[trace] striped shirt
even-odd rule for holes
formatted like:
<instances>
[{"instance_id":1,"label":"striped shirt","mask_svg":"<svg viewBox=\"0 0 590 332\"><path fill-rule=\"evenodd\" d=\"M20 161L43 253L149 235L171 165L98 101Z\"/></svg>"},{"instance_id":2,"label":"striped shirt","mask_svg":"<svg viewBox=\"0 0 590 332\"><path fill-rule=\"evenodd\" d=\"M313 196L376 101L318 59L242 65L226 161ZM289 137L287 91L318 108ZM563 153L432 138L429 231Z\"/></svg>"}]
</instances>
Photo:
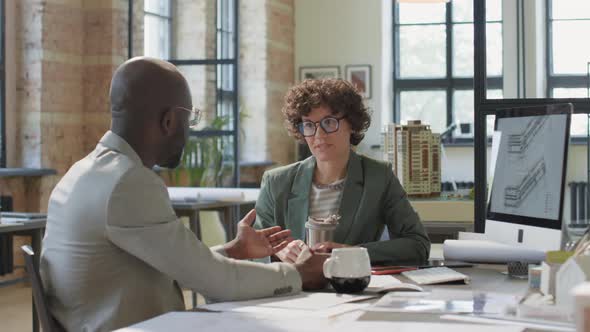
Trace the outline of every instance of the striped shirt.
<instances>
[{"instance_id":1,"label":"striped shirt","mask_svg":"<svg viewBox=\"0 0 590 332\"><path fill-rule=\"evenodd\" d=\"M312 183L309 206L309 216L316 218L324 218L334 214L339 214L339 207L346 178L345 178L326 185L319 185Z\"/></svg>"}]
</instances>

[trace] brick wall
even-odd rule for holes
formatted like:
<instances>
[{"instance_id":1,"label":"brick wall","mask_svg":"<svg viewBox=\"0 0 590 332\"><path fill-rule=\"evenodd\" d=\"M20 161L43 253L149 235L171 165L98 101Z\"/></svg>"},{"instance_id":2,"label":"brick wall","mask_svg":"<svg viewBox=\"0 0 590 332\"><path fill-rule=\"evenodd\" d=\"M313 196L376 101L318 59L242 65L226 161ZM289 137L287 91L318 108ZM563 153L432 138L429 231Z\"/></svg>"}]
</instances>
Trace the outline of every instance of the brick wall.
<instances>
[{"instance_id":1,"label":"brick wall","mask_svg":"<svg viewBox=\"0 0 590 332\"><path fill-rule=\"evenodd\" d=\"M127 57L127 0L13 0L15 45L14 82L9 83L8 88L14 87L14 108L7 110L14 119L14 145L9 147L12 166L55 168L59 175L36 179L14 178L0 180L0 192L13 195L15 210L46 211L48 198L55 185L71 165L91 151L110 124L108 90L112 73ZM294 45L293 0L288 0L240 1L240 87L242 108L247 114L242 126L246 134L242 143L242 159L259 161L265 159L275 161L278 165L294 161L294 143L284 130L280 111L284 94L293 81ZM194 15L201 15L202 20L187 19L179 29L189 34L195 29L199 30L202 56L215 57L215 1L196 2L187 0L177 0L198 7ZM200 72L187 75L193 86L196 105L211 110L215 109L215 87L211 79L215 73L215 66L208 66ZM134 7L134 55L143 54L143 1L136 0ZM191 50L179 48L173 52L191 54ZM178 43L179 47L190 47L184 43ZM24 240L14 241L20 246ZM179 33L177 38L187 38ZM204 22L199 26L195 26L196 22Z\"/></svg>"},{"instance_id":2,"label":"brick wall","mask_svg":"<svg viewBox=\"0 0 590 332\"><path fill-rule=\"evenodd\" d=\"M240 96L243 107L248 115L242 122L242 126L246 134L241 143L241 159L251 161L269 160L274 161L278 166L293 162L295 158L295 144L293 139L289 137L283 125L281 110L285 93L294 81L294 4L292 0L260 0L258 1L240 1Z\"/></svg>"},{"instance_id":3,"label":"brick wall","mask_svg":"<svg viewBox=\"0 0 590 332\"><path fill-rule=\"evenodd\" d=\"M90 152L110 125L108 93L112 72L127 58L127 1L123 0L18 0L8 4L14 6L15 74L14 82L8 82L7 88L15 87L13 107L8 110L15 119L15 145L7 147L11 150L9 164L27 167L41 167L57 169L58 175L40 178L16 178L0 179L0 193L13 196L14 210L25 211L46 211L48 198L55 185L72 164ZM18 237L15 241L15 264L22 264L19 247L29 239ZM16 275L6 276L0 280L13 278L22 274L23 270L17 270ZM135 21L141 27L142 19Z\"/></svg>"}]
</instances>

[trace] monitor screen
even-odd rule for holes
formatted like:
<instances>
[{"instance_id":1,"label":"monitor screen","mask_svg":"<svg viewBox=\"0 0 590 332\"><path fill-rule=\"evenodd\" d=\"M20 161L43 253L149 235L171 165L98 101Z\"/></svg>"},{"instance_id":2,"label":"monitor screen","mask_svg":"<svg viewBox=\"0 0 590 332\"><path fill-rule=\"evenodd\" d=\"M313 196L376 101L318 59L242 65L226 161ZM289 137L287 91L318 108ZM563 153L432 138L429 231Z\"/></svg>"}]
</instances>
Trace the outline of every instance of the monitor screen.
<instances>
[{"instance_id":1,"label":"monitor screen","mask_svg":"<svg viewBox=\"0 0 590 332\"><path fill-rule=\"evenodd\" d=\"M551 228L560 229L563 200L563 194L571 109L571 104L536 107L530 109L524 108L505 110L496 116L495 130L497 133L495 138L500 138L492 183L487 219Z\"/></svg>"}]
</instances>

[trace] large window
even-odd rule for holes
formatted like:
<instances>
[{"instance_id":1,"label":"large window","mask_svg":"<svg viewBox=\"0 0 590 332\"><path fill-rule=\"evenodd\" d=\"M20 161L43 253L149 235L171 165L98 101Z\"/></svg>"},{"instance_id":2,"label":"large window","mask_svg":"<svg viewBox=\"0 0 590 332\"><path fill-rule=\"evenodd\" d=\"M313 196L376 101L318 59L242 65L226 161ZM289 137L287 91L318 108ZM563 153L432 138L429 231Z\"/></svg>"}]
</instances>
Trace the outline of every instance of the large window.
<instances>
[{"instance_id":1,"label":"large window","mask_svg":"<svg viewBox=\"0 0 590 332\"><path fill-rule=\"evenodd\" d=\"M588 77L590 70L590 44L574 36L590 36L590 1L584 0L547 0L547 38L548 44L547 65L547 92L549 97L558 98L590 98L590 92L588 84ZM572 121L571 135L586 135L587 129L587 117L583 115L573 115L581 121Z\"/></svg>"},{"instance_id":2,"label":"large window","mask_svg":"<svg viewBox=\"0 0 590 332\"><path fill-rule=\"evenodd\" d=\"M430 125L433 131L441 133L452 124L458 124L457 128L450 137L451 142L472 142L473 130L466 134L461 134L459 123L469 123L473 129L474 116L473 70L473 7L472 0L454 0L448 3L434 4L421 4L401 3L394 5L394 94L395 106L394 121L404 123L408 120L419 120ZM488 55L488 95L492 98L502 97L502 14L501 1L491 0L487 2L487 12L488 49L493 50L493 54Z\"/></svg>"},{"instance_id":3,"label":"large window","mask_svg":"<svg viewBox=\"0 0 590 332\"><path fill-rule=\"evenodd\" d=\"M5 111L6 107L5 96L6 96L5 92L6 88L5 86L6 82L5 63L5 0L0 0L0 167L6 167L6 140Z\"/></svg>"},{"instance_id":4,"label":"large window","mask_svg":"<svg viewBox=\"0 0 590 332\"><path fill-rule=\"evenodd\" d=\"M171 24L172 16L171 0L145 0L144 5L144 55L164 59L170 59L171 41Z\"/></svg>"},{"instance_id":5,"label":"large window","mask_svg":"<svg viewBox=\"0 0 590 332\"><path fill-rule=\"evenodd\" d=\"M134 12L139 9L130 2L130 50L135 50L132 55L144 55L163 59L172 63L183 73L191 89L193 105L202 111L201 123L198 130L191 132L191 138L185 149L183 164L189 171L191 185L212 186L236 186L239 182L238 153L238 138L239 118L237 80L237 22L238 8L235 0L182 1L160 0L145 0L141 16ZM143 42L143 47L131 44Z\"/></svg>"}]
</instances>

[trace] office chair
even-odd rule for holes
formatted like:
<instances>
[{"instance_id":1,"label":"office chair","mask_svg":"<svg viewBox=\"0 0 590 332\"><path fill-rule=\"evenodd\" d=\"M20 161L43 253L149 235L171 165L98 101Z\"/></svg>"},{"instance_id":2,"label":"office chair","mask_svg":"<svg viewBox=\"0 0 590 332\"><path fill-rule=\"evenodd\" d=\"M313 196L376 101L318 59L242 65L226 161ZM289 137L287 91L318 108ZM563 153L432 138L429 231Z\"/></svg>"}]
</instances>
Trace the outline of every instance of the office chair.
<instances>
[{"instance_id":1,"label":"office chair","mask_svg":"<svg viewBox=\"0 0 590 332\"><path fill-rule=\"evenodd\" d=\"M37 313L37 317L33 317L34 320L40 319L41 327L44 332L57 332L61 331L49 312L48 306L40 276L38 267L35 266L34 259L35 253L29 245L20 246L24 253L26 270L32 286L33 298ZM34 321L32 325L36 325Z\"/></svg>"}]
</instances>

